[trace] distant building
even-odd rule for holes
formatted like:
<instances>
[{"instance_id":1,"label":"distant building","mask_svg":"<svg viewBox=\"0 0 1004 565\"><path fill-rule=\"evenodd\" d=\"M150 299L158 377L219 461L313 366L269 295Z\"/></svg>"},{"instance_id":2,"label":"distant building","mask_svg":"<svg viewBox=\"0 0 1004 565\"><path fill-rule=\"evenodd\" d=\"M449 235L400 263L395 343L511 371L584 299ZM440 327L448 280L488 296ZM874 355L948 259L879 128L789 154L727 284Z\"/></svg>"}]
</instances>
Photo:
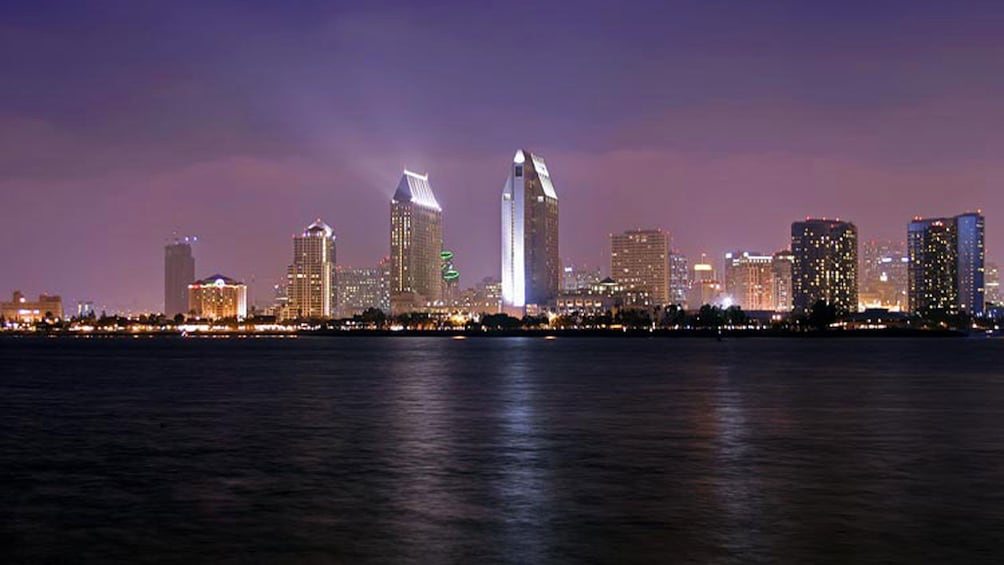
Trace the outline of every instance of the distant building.
<instances>
[{"instance_id":1,"label":"distant building","mask_svg":"<svg viewBox=\"0 0 1004 565\"><path fill-rule=\"evenodd\" d=\"M775 310L774 275L771 255L764 255L758 252L736 251L725 254L725 292L732 299L732 304L740 307L745 310L770 311Z\"/></svg>"},{"instance_id":2,"label":"distant building","mask_svg":"<svg viewBox=\"0 0 1004 565\"><path fill-rule=\"evenodd\" d=\"M885 309L896 312L908 310L908 274L909 258L904 242L878 241L862 242L859 281L859 305L862 310L871 309Z\"/></svg>"},{"instance_id":3,"label":"distant building","mask_svg":"<svg viewBox=\"0 0 1004 565\"><path fill-rule=\"evenodd\" d=\"M691 285L689 270L689 263L687 257L677 250L673 250L670 255L669 259L670 267L670 281L669 286L670 302L675 304L686 305Z\"/></svg>"},{"instance_id":4,"label":"distant building","mask_svg":"<svg viewBox=\"0 0 1004 565\"><path fill-rule=\"evenodd\" d=\"M339 316L346 318L361 314L368 309L373 308L385 311L386 305L385 288L383 273L380 267L363 268L339 267L337 271L338 300Z\"/></svg>"},{"instance_id":5,"label":"distant building","mask_svg":"<svg viewBox=\"0 0 1004 565\"><path fill-rule=\"evenodd\" d=\"M574 291L564 291L559 294L555 301L554 313L565 316L575 315L584 316L602 315L608 313L615 313L620 310L627 309L647 309L654 305L650 296L647 291L627 288L614 279L608 277L586 289L582 289Z\"/></svg>"},{"instance_id":6,"label":"distant building","mask_svg":"<svg viewBox=\"0 0 1004 565\"><path fill-rule=\"evenodd\" d=\"M12 300L8 302L0 302L0 316L6 323L33 324L48 319L63 319L63 310L61 296L42 294L34 301L28 300L20 290L13 292Z\"/></svg>"},{"instance_id":7,"label":"distant building","mask_svg":"<svg viewBox=\"0 0 1004 565\"><path fill-rule=\"evenodd\" d=\"M772 260L773 296L774 310L780 312L787 312L791 311L793 306L792 297L792 270L794 258L789 250L783 250L774 253Z\"/></svg>"},{"instance_id":8,"label":"distant building","mask_svg":"<svg viewBox=\"0 0 1004 565\"><path fill-rule=\"evenodd\" d=\"M94 303L91 301L78 301L76 309L76 318L84 318L93 317L95 314Z\"/></svg>"},{"instance_id":9,"label":"distant building","mask_svg":"<svg viewBox=\"0 0 1004 565\"><path fill-rule=\"evenodd\" d=\"M857 255L858 251L857 229L854 224L845 221L821 219L808 219L803 222L794 222L791 227L793 264L792 279L793 311L808 312L816 302L821 300L836 307L839 313L856 312L858 307L857 271L858 265Z\"/></svg>"},{"instance_id":10,"label":"distant building","mask_svg":"<svg viewBox=\"0 0 1004 565\"><path fill-rule=\"evenodd\" d=\"M999 268L996 263L987 263L985 279L985 304L1002 305L1002 296L1000 290L1000 281Z\"/></svg>"},{"instance_id":11,"label":"distant building","mask_svg":"<svg viewBox=\"0 0 1004 565\"><path fill-rule=\"evenodd\" d=\"M985 302L985 280L984 217L979 214L964 214L949 218L916 219L909 223L907 240L909 256L909 308L911 312L923 316L934 314L956 314L964 312L974 315L983 314Z\"/></svg>"},{"instance_id":12,"label":"distant building","mask_svg":"<svg viewBox=\"0 0 1004 565\"><path fill-rule=\"evenodd\" d=\"M286 311L281 317L287 319L328 319L333 317L336 311L336 299L335 271L336 257L335 238L332 228L319 219L305 229L301 235L293 238L293 263L287 268L286 293Z\"/></svg>"},{"instance_id":13,"label":"distant building","mask_svg":"<svg viewBox=\"0 0 1004 565\"><path fill-rule=\"evenodd\" d=\"M173 317L179 314L186 314L188 305L188 285L195 280L195 259L192 252L191 240L185 238L165 246L164 291L164 314L168 317Z\"/></svg>"},{"instance_id":14,"label":"distant building","mask_svg":"<svg viewBox=\"0 0 1004 565\"><path fill-rule=\"evenodd\" d=\"M723 306L725 296L723 283L717 278L717 274L713 266L706 262L706 257L702 254L702 261L693 265L690 294L687 304L687 308L695 310L706 304Z\"/></svg>"},{"instance_id":15,"label":"distant building","mask_svg":"<svg viewBox=\"0 0 1004 565\"><path fill-rule=\"evenodd\" d=\"M441 253L443 249L442 226L442 211L428 181L428 175L422 175L405 170L390 204L391 224L390 244L391 256L391 286L390 293L391 313L398 314L425 309L442 303L444 284L441 269Z\"/></svg>"},{"instance_id":16,"label":"distant building","mask_svg":"<svg viewBox=\"0 0 1004 565\"><path fill-rule=\"evenodd\" d=\"M636 229L610 235L611 255L610 274L626 289L646 292L656 304L664 305L670 302L670 237L668 233L658 229Z\"/></svg>"},{"instance_id":17,"label":"distant building","mask_svg":"<svg viewBox=\"0 0 1004 565\"><path fill-rule=\"evenodd\" d=\"M603 279L602 272L599 268L591 268L584 266L568 262L563 266L562 291L573 291L587 288Z\"/></svg>"},{"instance_id":18,"label":"distant building","mask_svg":"<svg viewBox=\"0 0 1004 565\"><path fill-rule=\"evenodd\" d=\"M222 275L217 274L212 276L192 283L188 285L188 311L198 318L209 320L231 319L242 320L247 317L247 286L243 283Z\"/></svg>"},{"instance_id":19,"label":"distant building","mask_svg":"<svg viewBox=\"0 0 1004 565\"><path fill-rule=\"evenodd\" d=\"M548 170L542 158L526 150L518 150L514 156L502 195L502 239L501 270L504 308L517 311L529 305L547 305L555 298L560 287L561 264L559 252L558 198Z\"/></svg>"}]
</instances>

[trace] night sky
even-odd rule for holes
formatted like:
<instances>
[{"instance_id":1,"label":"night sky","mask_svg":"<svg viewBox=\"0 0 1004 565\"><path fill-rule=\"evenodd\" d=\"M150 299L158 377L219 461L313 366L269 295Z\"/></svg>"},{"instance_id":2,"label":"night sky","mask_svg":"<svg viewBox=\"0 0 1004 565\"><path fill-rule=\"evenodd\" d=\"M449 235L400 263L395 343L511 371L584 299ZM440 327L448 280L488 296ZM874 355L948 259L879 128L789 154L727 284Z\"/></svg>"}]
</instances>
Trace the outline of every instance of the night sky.
<instances>
[{"instance_id":1,"label":"night sky","mask_svg":"<svg viewBox=\"0 0 1004 565\"><path fill-rule=\"evenodd\" d=\"M291 259L291 236L320 216L336 230L340 265L373 265L388 252L388 204L403 167L427 173L444 211L446 246L456 251L464 287L498 271L500 195L514 151L525 146L545 157L560 196L562 257L606 268L608 233L636 227L663 227L689 256L740 248L770 252L788 246L790 222L811 215L853 220L863 239L905 238L905 225L913 215L951 215L979 208L986 214L989 259L1004 255L1004 6L999 2L747 2L386 2L55 2L6 0L0 7L0 292L60 293L68 305L85 298L109 309L160 309L163 296L163 246L173 233L197 235L197 276L220 273L253 282L253 299L262 302Z\"/></svg>"}]
</instances>

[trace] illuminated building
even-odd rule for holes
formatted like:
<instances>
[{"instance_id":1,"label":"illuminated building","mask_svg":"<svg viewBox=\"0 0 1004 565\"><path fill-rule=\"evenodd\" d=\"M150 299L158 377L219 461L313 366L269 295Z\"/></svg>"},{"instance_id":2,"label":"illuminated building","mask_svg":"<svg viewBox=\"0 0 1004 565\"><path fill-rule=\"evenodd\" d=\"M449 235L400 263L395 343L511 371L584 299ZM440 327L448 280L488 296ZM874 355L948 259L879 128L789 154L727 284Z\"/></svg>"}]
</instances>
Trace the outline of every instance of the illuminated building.
<instances>
[{"instance_id":1,"label":"illuminated building","mask_svg":"<svg viewBox=\"0 0 1004 565\"><path fill-rule=\"evenodd\" d=\"M230 319L243 320L247 315L247 288L245 284L218 274L192 283L188 285L188 311L196 317L202 319L211 320Z\"/></svg>"},{"instance_id":2,"label":"illuminated building","mask_svg":"<svg viewBox=\"0 0 1004 565\"><path fill-rule=\"evenodd\" d=\"M188 306L188 285L195 280L195 261L192 251L191 243L195 241L194 239L184 238L165 246L164 291L164 314L168 317L173 317L179 314L186 314Z\"/></svg>"},{"instance_id":3,"label":"illuminated building","mask_svg":"<svg viewBox=\"0 0 1004 565\"><path fill-rule=\"evenodd\" d=\"M687 299L690 288L689 263L685 255L677 250L671 252L669 259L670 267L670 276L669 291L671 303L684 305L687 303Z\"/></svg>"},{"instance_id":4,"label":"illuminated building","mask_svg":"<svg viewBox=\"0 0 1004 565\"><path fill-rule=\"evenodd\" d=\"M835 307L839 313L857 312L858 305L857 270L858 266L857 255L858 251L857 230L853 223L838 220L808 219L803 222L794 222L791 227L793 264L792 269L792 286L793 310L802 313L810 311L814 304L821 300Z\"/></svg>"},{"instance_id":5,"label":"illuminated building","mask_svg":"<svg viewBox=\"0 0 1004 565\"><path fill-rule=\"evenodd\" d=\"M611 255L611 275L628 290L645 291L656 304L666 304L670 302L669 288L670 276L669 253L670 235L658 229L650 230L637 229L610 235Z\"/></svg>"},{"instance_id":6,"label":"illuminated building","mask_svg":"<svg viewBox=\"0 0 1004 565\"><path fill-rule=\"evenodd\" d=\"M745 310L755 310L770 311L775 309L774 294L774 274L772 264L772 256L742 251L738 251L725 254L725 291L731 298L732 304L740 307Z\"/></svg>"},{"instance_id":7,"label":"illuminated building","mask_svg":"<svg viewBox=\"0 0 1004 565\"><path fill-rule=\"evenodd\" d=\"M653 301L647 291L638 289L629 289L617 281L608 277L592 285L586 289L560 292L556 298L555 303L554 313L565 316L574 315L586 316L601 315L609 312L614 313L622 309L646 309L653 306Z\"/></svg>"},{"instance_id":8,"label":"illuminated building","mask_svg":"<svg viewBox=\"0 0 1004 565\"><path fill-rule=\"evenodd\" d=\"M287 268L286 293L286 310L282 317L286 319L327 319L334 316L336 299L335 270L336 255L335 238L332 228L319 219L305 229L301 235L293 238L293 263Z\"/></svg>"},{"instance_id":9,"label":"illuminated building","mask_svg":"<svg viewBox=\"0 0 1004 565\"><path fill-rule=\"evenodd\" d=\"M590 268L573 264L569 262L563 266L562 290L567 291L572 291L587 288L603 279L600 268L589 269Z\"/></svg>"},{"instance_id":10,"label":"illuminated building","mask_svg":"<svg viewBox=\"0 0 1004 565\"><path fill-rule=\"evenodd\" d=\"M530 304L545 305L555 297L559 289L561 268L558 237L558 198L547 168L542 158L525 150L517 150L502 195L502 235L501 266L504 307L519 310Z\"/></svg>"},{"instance_id":11,"label":"illuminated building","mask_svg":"<svg viewBox=\"0 0 1004 565\"><path fill-rule=\"evenodd\" d=\"M29 301L21 291L14 291L10 302L0 302L0 319L8 323L33 324L47 319L54 320L63 318L63 311L61 297L57 295L40 294L36 301Z\"/></svg>"},{"instance_id":12,"label":"illuminated building","mask_svg":"<svg viewBox=\"0 0 1004 565\"><path fill-rule=\"evenodd\" d=\"M908 224L907 240L909 259L908 293L910 312L920 315L967 313L977 315L984 313L985 287L984 219L982 215L970 213L948 218L916 219Z\"/></svg>"},{"instance_id":13,"label":"illuminated building","mask_svg":"<svg viewBox=\"0 0 1004 565\"><path fill-rule=\"evenodd\" d=\"M346 318L361 314L368 309L373 308L387 311L385 279L381 267L360 268L342 267L336 269L337 274L338 304L338 316Z\"/></svg>"},{"instance_id":14,"label":"illuminated building","mask_svg":"<svg viewBox=\"0 0 1004 565\"><path fill-rule=\"evenodd\" d=\"M89 301L78 301L76 311L76 318L82 318L93 317L95 314L94 306L93 302Z\"/></svg>"},{"instance_id":15,"label":"illuminated building","mask_svg":"<svg viewBox=\"0 0 1004 565\"><path fill-rule=\"evenodd\" d=\"M692 279L689 299L687 305L691 309L697 309L706 304L719 305L724 305L724 289L722 284L718 279L713 266L706 262L706 256L702 254L701 262L693 264Z\"/></svg>"},{"instance_id":16,"label":"illuminated building","mask_svg":"<svg viewBox=\"0 0 1004 565\"><path fill-rule=\"evenodd\" d=\"M1001 305L1001 300L999 270L997 263L987 263L985 277L985 304Z\"/></svg>"},{"instance_id":17,"label":"illuminated building","mask_svg":"<svg viewBox=\"0 0 1004 565\"><path fill-rule=\"evenodd\" d=\"M390 300L392 313L397 314L424 309L441 303L444 287L441 269L442 233L442 212L428 181L428 175L421 175L405 170L391 202L391 281Z\"/></svg>"},{"instance_id":18,"label":"illuminated building","mask_svg":"<svg viewBox=\"0 0 1004 565\"><path fill-rule=\"evenodd\" d=\"M794 259L790 251L786 250L782 250L775 253L772 258L773 298L774 310L781 312L788 312L792 310L792 268Z\"/></svg>"},{"instance_id":19,"label":"illuminated building","mask_svg":"<svg viewBox=\"0 0 1004 565\"><path fill-rule=\"evenodd\" d=\"M884 309L892 311L906 311L908 307L908 272L909 258L903 242L877 241L868 241L861 244L861 258L859 282L859 304L861 309Z\"/></svg>"}]
</instances>

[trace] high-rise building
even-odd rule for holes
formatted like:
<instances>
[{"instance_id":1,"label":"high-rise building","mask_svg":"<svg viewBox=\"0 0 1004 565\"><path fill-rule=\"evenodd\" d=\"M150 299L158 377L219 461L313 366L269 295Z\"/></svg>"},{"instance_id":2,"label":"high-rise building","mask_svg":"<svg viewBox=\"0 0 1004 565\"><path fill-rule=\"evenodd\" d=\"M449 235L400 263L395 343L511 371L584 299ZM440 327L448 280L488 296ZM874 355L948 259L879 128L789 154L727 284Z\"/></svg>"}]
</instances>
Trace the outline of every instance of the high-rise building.
<instances>
[{"instance_id":1,"label":"high-rise building","mask_svg":"<svg viewBox=\"0 0 1004 565\"><path fill-rule=\"evenodd\" d=\"M690 287L689 263L687 257L677 250L672 250L669 258L670 268L670 281L669 286L670 302L675 304L686 305Z\"/></svg>"},{"instance_id":2,"label":"high-rise building","mask_svg":"<svg viewBox=\"0 0 1004 565\"><path fill-rule=\"evenodd\" d=\"M815 303L820 300L834 306L839 313L856 312L858 308L857 261L858 245L857 230L854 224L845 221L821 219L808 219L803 222L794 222L791 227L793 264L792 269L792 284L793 310L804 313L810 311Z\"/></svg>"},{"instance_id":3,"label":"high-rise building","mask_svg":"<svg viewBox=\"0 0 1004 565\"><path fill-rule=\"evenodd\" d=\"M443 249L442 226L442 211L428 181L428 176L405 170L390 204L391 222L390 246L391 252L391 281L390 300L392 313L398 314L422 309L442 303L444 283L441 267L441 253Z\"/></svg>"},{"instance_id":4,"label":"high-rise building","mask_svg":"<svg viewBox=\"0 0 1004 565\"><path fill-rule=\"evenodd\" d=\"M517 150L502 195L502 250L501 265L504 308L520 309L529 304L545 305L556 297L560 285L561 263L559 254L558 211L558 198L547 168L542 158L526 150Z\"/></svg>"},{"instance_id":5,"label":"high-rise building","mask_svg":"<svg viewBox=\"0 0 1004 565\"><path fill-rule=\"evenodd\" d=\"M772 258L773 298L774 307L775 311L784 312L788 312L792 310L792 270L794 258L789 250L782 250L775 253Z\"/></svg>"},{"instance_id":6,"label":"high-rise building","mask_svg":"<svg viewBox=\"0 0 1004 565\"><path fill-rule=\"evenodd\" d=\"M907 239L909 258L909 310L924 317L933 314L957 314L961 312L977 315L984 313L985 289L984 218L979 214L964 214L950 218L917 218L908 224Z\"/></svg>"},{"instance_id":7,"label":"high-rise building","mask_svg":"<svg viewBox=\"0 0 1004 565\"><path fill-rule=\"evenodd\" d=\"M772 263L772 256L756 252L736 251L725 254L725 291L734 304L745 310L756 311L771 311L775 309L774 294L774 273Z\"/></svg>"},{"instance_id":8,"label":"high-rise building","mask_svg":"<svg viewBox=\"0 0 1004 565\"><path fill-rule=\"evenodd\" d=\"M704 305L722 305L724 301L724 289L713 266L706 262L706 256L702 253L701 262L693 264L690 294L687 307L695 310Z\"/></svg>"},{"instance_id":9,"label":"high-rise building","mask_svg":"<svg viewBox=\"0 0 1004 565\"><path fill-rule=\"evenodd\" d=\"M386 311L384 277L380 267L361 268L343 267L337 267L338 304L339 316L346 318L361 314L368 309L373 308Z\"/></svg>"},{"instance_id":10,"label":"high-rise building","mask_svg":"<svg viewBox=\"0 0 1004 565\"><path fill-rule=\"evenodd\" d=\"M905 311L908 307L908 269L909 261L904 242L880 241L871 240L862 243L859 282L859 305L862 309L873 308L881 308L893 311Z\"/></svg>"},{"instance_id":11,"label":"high-rise building","mask_svg":"<svg viewBox=\"0 0 1004 565\"><path fill-rule=\"evenodd\" d=\"M996 263L987 263L985 277L985 304L1002 305L1002 296L1000 290L1000 281L999 268Z\"/></svg>"},{"instance_id":12,"label":"high-rise building","mask_svg":"<svg viewBox=\"0 0 1004 565\"><path fill-rule=\"evenodd\" d=\"M287 268L286 293L286 311L282 317L288 319L327 319L334 316L336 309L336 300L335 267L336 259L335 236L331 227L318 219L299 236L293 238L293 263Z\"/></svg>"},{"instance_id":13,"label":"high-rise building","mask_svg":"<svg viewBox=\"0 0 1004 565\"><path fill-rule=\"evenodd\" d=\"M610 274L627 290L638 290L647 292L651 300L656 304L662 305L670 302L669 286L670 280L670 237L668 233L658 229L638 229L610 235L611 255L611 267Z\"/></svg>"},{"instance_id":14,"label":"high-rise building","mask_svg":"<svg viewBox=\"0 0 1004 565\"><path fill-rule=\"evenodd\" d=\"M195 259L192 252L191 244L195 239L183 238L165 246L164 293L164 314L169 317L173 317L179 314L188 314L188 285L195 280Z\"/></svg>"},{"instance_id":15,"label":"high-rise building","mask_svg":"<svg viewBox=\"0 0 1004 565\"><path fill-rule=\"evenodd\" d=\"M217 274L210 277L188 284L188 311L199 318L208 320L231 319L242 320L247 317L247 286L243 283L222 275Z\"/></svg>"}]
</instances>

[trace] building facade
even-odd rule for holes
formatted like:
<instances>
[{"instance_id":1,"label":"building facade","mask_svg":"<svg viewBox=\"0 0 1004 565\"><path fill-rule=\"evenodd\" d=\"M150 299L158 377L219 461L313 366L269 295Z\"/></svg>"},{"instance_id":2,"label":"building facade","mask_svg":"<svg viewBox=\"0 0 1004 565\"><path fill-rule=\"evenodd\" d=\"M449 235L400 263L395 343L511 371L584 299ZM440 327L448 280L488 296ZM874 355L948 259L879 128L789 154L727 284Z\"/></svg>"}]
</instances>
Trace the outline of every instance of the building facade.
<instances>
[{"instance_id":1,"label":"building facade","mask_svg":"<svg viewBox=\"0 0 1004 565\"><path fill-rule=\"evenodd\" d=\"M965 312L971 315L983 314L985 302L985 281L984 220L981 214L965 214L949 218L917 218L907 225L907 243L909 258L908 283L909 308L911 312L921 316L936 314L953 315Z\"/></svg>"},{"instance_id":2,"label":"building facade","mask_svg":"<svg viewBox=\"0 0 1004 565\"><path fill-rule=\"evenodd\" d=\"M858 236L856 226L851 222L822 219L808 219L803 222L794 222L791 228L792 254L793 258L792 279L793 310L802 313L810 311L815 303L821 300L835 307L840 314L856 312L858 308L857 270L858 266Z\"/></svg>"},{"instance_id":3,"label":"building facade","mask_svg":"<svg viewBox=\"0 0 1004 565\"><path fill-rule=\"evenodd\" d=\"M610 245L611 253L610 273L625 289L645 291L654 303L662 305L670 303L670 237L668 233L658 229L638 229L610 235Z\"/></svg>"},{"instance_id":4,"label":"building facade","mask_svg":"<svg viewBox=\"0 0 1004 565\"><path fill-rule=\"evenodd\" d=\"M442 303L444 284L441 268L441 254L443 250L442 227L442 211L428 181L428 175L421 175L405 170L390 204L391 223L390 246L391 253L390 304L392 314L399 314L432 307Z\"/></svg>"},{"instance_id":5,"label":"building facade","mask_svg":"<svg viewBox=\"0 0 1004 565\"><path fill-rule=\"evenodd\" d=\"M1000 287L1000 279L999 268L996 263L987 263L985 277L985 305L992 304L998 306L1002 305Z\"/></svg>"},{"instance_id":6,"label":"building facade","mask_svg":"<svg viewBox=\"0 0 1004 565\"><path fill-rule=\"evenodd\" d=\"M774 310L780 312L790 312L793 306L792 295L792 271L794 258L789 250L782 250L774 253L771 265L772 269L773 289L772 287L773 296Z\"/></svg>"},{"instance_id":7,"label":"building facade","mask_svg":"<svg viewBox=\"0 0 1004 565\"><path fill-rule=\"evenodd\" d=\"M382 269L378 267L364 268L341 267L337 268L338 305L338 313L340 317L346 318L361 314L368 309L373 308L389 312L388 290Z\"/></svg>"},{"instance_id":8,"label":"building facade","mask_svg":"<svg viewBox=\"0 0 1004 565\"><path fill-rule=\"evenodd\" d=\"M63 318L63 309L61 296L42 294L34 301L29 300L21 291L14 291L10 302L0 302L0 317L5 323L32 324L40 322L47 319L56 320Z\"/></svg>"},{"instance_id":9,"label":"building facade","mask_svg":"<svg viewBox=\"0 0 1004 565\"><path fill-rule=\"evenodd\" d=\"M740 307L745 310L770 311L775 310L774 295L774 274L772 266L772 256L757 252L741 251L736 251L725 254L725 292L730 297L732 304Z\"/></svg>"},{"instance_id":10,"label":"building facade","mask_svg":"<svg viewBox=\"0 0 1004 565\"><path fill-rule=\"evenodd\" d=\"M904 242L880 241L873 240L861 243L861 253L859 287L859 304L861 309L887 309L891 311L906 311L908 307L908 276L909 258Z\"/></svg>"},{"instance_id":11,"label":"building facade","mask_svg":"<svg viewBox=\"0 0 1004 565\"><path fill-rule=\"evenodd\" d=\"M336 295L335 272L336 257L335 236L331 227L319 219L305 229L301 235L293 237L293 263L287 268L286 291L286 309L281 317L285 319L328 319L334 317L336 310Z\"/></svg>"},{"instance_id":12,"label":"building facade","mask_svg":"<svg viewBox=\"0 0 1004 565\"><path fill-rule=\"evenodd\" d=\"M689 263L687 257L678 250L673 250L670 255L669 261L670 265L670 281L669 285L670 303L681 305L686 305L691 285L689 270Z\"/></svg>"},{"instance_id":13,"label":"building facade","mask_svg":"<svg viewBox=\"0 0 1004 565\"><path fill-rule=\"evenodd\" d=\"M502 195L502 240L501 259L502 287L504 308L518 310L530 304L546 305L555 298L560 287L561 266L558 235L558 197L544 160L526 150L518 150L514 156Z\"/></svg>"},{"instance_id":14,"label":"building facade","mask_svg":"<svg viewBox=\"0 0 1004 565\"><path fill-rule=\"evenodd\" d=\"M218 274L192 283L188 285L188 311L198 318L209 320L231 319L242 320L247 317L247 286L243 283L222 275Z\"/></svg>"},{"instance_id":15,"label":"building facade","mask_svg":"<svg viewBox=\"0 0 1004 565\"><path fill-rule=\"evenodd\" d=\"M165 246L164 289L164 314L168 317L173 317L179 314L188 314L188 285L195 280L195 261L191 244L195 239L183 238Z\"/></svg>"}]
</instances>

